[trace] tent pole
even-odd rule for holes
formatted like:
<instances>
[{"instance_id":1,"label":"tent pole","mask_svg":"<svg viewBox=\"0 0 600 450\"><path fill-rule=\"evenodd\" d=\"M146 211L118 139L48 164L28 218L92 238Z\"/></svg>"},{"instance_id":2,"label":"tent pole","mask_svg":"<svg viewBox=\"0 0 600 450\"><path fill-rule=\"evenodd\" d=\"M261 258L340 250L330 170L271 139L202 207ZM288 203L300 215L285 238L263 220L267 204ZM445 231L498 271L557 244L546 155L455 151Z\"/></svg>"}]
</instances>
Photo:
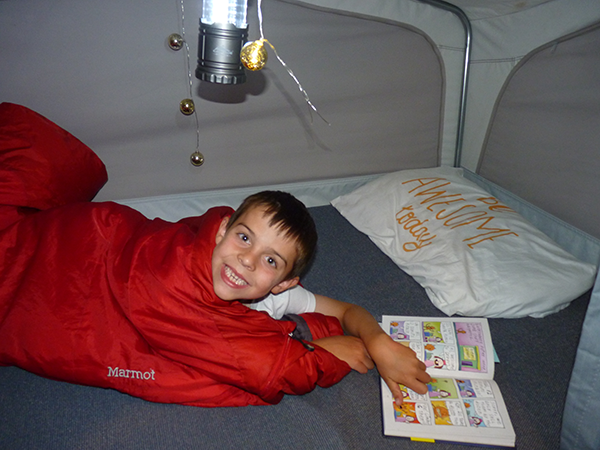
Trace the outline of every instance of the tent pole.
<instances>
[{"instance_id":1,"label":"tent pole","mask_svg":"<svg viewBox=\"0 0 600 450\"><path fill-rule=\"evenodd\" d=\"M458 123L454 167L460 167L461 161L464 133L464 128L466 109L467 92L469 73L469 68L471 49L472 28L469 20L466 14L458 7L442 0L418 0L421 2L450 12L456 15L460 20L464 27L466 37L463 76L461 91L461 99L459 109L459 118Z\"/></svg>"}]
</instances>

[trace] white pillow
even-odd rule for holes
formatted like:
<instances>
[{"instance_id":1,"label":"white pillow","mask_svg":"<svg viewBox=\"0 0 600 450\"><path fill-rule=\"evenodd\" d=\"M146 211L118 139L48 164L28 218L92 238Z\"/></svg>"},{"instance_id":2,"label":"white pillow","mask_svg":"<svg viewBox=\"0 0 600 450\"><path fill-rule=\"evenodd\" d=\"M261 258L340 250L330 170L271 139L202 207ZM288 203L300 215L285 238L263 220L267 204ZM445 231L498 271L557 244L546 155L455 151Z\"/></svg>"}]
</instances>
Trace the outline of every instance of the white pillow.
<instances>
[{"instance_id":1,"label":"white pillow","mask_svg":"<svg viewBox=\"0 0 600 450\"><path fill-rule=\"evenodd\" d=\"M455 315L514 318L526 316L541 317L562 309L592 286L596 270L594 266L579 261L561 248L514 211L462 176L462 169L439 167L430 169L408 170L385 175L350 193L332 201L332 205L354 226L366 235L401 268L423 286L434 305L448 315Z\"/></svg>"}]
</instances>

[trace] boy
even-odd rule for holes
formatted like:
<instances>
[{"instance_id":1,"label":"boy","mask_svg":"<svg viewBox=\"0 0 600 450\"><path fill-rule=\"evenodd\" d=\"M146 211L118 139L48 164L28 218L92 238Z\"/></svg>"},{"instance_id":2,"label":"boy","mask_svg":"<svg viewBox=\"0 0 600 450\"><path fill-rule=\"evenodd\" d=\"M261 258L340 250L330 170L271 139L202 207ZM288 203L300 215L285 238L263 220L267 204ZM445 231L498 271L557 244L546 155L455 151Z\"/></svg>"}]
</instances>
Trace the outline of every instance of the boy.
<instances>
[{"instance_id":1,"label":"boy","mask_svg":"<svg viewBox=\"0 0 600 450\"><path fill-rule=\"evenodd\" d=\"M391 388L399 381L422 393L428 377L413 353L388 339L364 309L294 288L314 248L316 237L301 238L314 225L303 207L290 197L292 216L282 221L277 208L269 210L269 201L249 202L232 216L231 208L213 208L203 215L171 223L158 219L150 220L131 208L109 202L89 202L107 179L105 168L95 154L73 136L27 108L4 103L0 108L0 209L0 364L15 365L42 376L75 383L115 389L147 400L202 406L235 406L278 403L284 394L304 394L318 385L326 388L340 381L351 368L364 372L376 363ZM310 344L299 332L303 327L289 320L277 320L252 308L269 310L277 318L279 313L302 313L301 325L310 330ZM270 293L278 294L248 307L237 300L261 299ZM298 293L304 295L304 306L298 306ZM274 306L287 297L284 308ZM340 323L351 336L344 337Z\"/></svg>"},{"instance_id":2,"label":"boy","mask_svg":"<svg viewBox=\"0 0 600 450\"><path fill-rule=\"evenodd\" d=\"M315 312L337 318L350 336L332 336L311 341L317 345L326 349L349 364L351 368L361 373L373 368L373 361L377 362L378 370L399 403L403 397L397 383L402 383L421 393L426 391L425 383L429 381L424 364L417 360L413 351L392 341L382 330L372 316L361 307L319 295L313 295L298 286L299 277L312 257L317 239L314 223L304 205L288 193L266 191L248 197L231 217L224 217L216 236L217 244L212 256L213 287L216 293L222 300L245 300L260 299L269 293L274 294L256 303L250 303L250 307L268 312L272 316L278 319L289 313L297 314Z\"/></svg>"}]
</instances>

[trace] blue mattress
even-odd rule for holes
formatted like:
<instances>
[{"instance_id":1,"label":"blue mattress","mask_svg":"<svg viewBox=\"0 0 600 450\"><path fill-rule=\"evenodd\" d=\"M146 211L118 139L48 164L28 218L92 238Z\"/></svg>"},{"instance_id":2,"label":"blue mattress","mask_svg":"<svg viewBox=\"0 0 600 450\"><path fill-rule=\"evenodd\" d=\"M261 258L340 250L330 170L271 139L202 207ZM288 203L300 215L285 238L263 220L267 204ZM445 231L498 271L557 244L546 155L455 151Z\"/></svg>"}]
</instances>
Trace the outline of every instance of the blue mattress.
<instances>
[{"instance_id":1,"label":"blue mattress","mask_svg":"<svg viewBox=\"0 0 600 450\"><path fill-rule=\"evenodd\" d=\"M336 386L299 397L287 397L277 406L208 409L166 404L154 404L113 391L44 379L13 367L0 367L0 448L17 449L268 449L434 449L430 444L383 436L380 406L380 386L377 370L372 370L366 375L352 373ZM559 449L562 414L582 324L589 299L588 293L559 313L540 319L490 319L493 340L501 363L496 366L496 379L503 393L517 436L517 447L529 450ZM362 234L356 230L331 206L310 208L318 227L320 239L317 256L302 284L315 292L363 305L380 320L382 314L442 316L429 301L423 289L410 277L398 268ZM478 447L438 443L435 450L474 448Z\"/></svg>"}]
</instances>

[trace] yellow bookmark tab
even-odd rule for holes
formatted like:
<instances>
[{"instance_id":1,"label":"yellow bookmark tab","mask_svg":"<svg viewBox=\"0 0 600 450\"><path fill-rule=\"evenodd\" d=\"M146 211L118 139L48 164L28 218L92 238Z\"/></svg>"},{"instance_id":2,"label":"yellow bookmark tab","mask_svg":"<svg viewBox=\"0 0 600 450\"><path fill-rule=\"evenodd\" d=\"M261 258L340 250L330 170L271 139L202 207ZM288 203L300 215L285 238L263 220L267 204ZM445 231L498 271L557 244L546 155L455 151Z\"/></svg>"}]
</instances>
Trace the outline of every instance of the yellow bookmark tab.
<instances>
[{"instance_id":1,"label":"yellow bookmark tab","mask_svg":"<svg viewBox=\"0 0 600 450\"><path fill-rule=\"evenodd\" d=\"M418 438L410 437L411 441L425 442L434 443L435 443L435 441L434 439L424 438Z\"/></svg>"}]
</instances>

